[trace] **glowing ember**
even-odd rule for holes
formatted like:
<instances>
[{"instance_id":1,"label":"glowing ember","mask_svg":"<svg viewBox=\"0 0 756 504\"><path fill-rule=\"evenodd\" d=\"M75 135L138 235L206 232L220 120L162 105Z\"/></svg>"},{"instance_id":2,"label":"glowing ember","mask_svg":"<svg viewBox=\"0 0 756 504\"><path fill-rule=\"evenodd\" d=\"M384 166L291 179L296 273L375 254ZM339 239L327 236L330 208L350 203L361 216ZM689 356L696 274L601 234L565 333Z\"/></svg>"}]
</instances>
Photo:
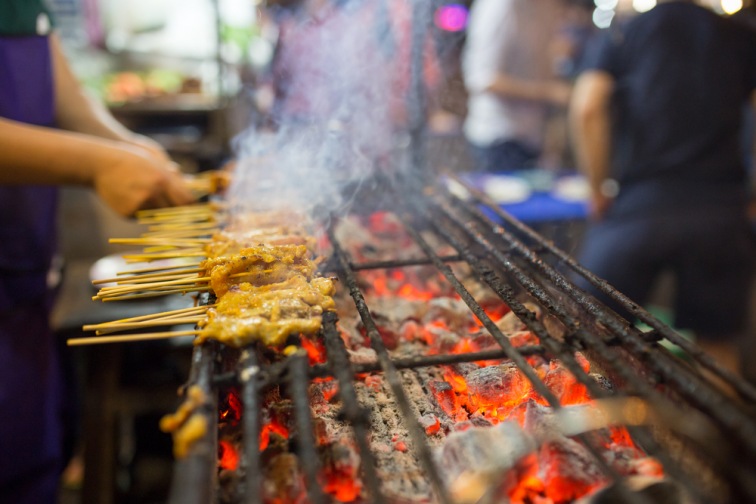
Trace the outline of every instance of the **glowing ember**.
<instances>
[{"instance_id":1,"label":"glowing ember","mask_svg":"<svg viewBox=\"0 0 756 504\"><path fill-rule=\"evenodd\" d=\"M230 389L226 397L223 405L219 409L219 422L228 422L232 424L237 424L241 418L242 414L242 405L237 389Z\"/></svg>"},{"instance_id":2,"label":"glowing ember","mask_svg":"<svg viewBox=\"0 0 756 504\"><path fill-rule=\"evenodd\" d=\"M271 434L274 434L280 437L285 439L289 437L289 432L287 428L281 425L274 422L271 422L264 425L261 430L260 437L260 451L263 451L269 446Z\"/></svg>"},{"instance_id":3,"label":"glowing ember","mask_svg":"<svg viewBox=\"0 0 756 504\"><path fill-rule=\"evenodd\" d=\"M219 440L219 452L218 463L220 468L226 470L235 470L238 468L240 457L238 451L233 447L231 443L225 440Z\"/></svg>"}]
</instances>

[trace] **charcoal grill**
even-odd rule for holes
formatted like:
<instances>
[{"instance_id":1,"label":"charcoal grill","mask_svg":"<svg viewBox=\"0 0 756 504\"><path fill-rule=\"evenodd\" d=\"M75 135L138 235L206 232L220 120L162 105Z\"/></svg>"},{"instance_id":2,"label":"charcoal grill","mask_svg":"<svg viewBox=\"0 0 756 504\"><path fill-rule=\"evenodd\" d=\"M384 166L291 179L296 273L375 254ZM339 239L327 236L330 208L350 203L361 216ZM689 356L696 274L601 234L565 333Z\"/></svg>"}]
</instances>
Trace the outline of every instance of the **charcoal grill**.
<instances>
[{"instance_id":1,"label":"charcoal grill","mask_svg":"<svg viewBox=\"0 0 756 504\"><path fill-rule=\"evenodd\" d=\"M370 445L370 412L359 402L354 379L362 373L381 373L388 384L411 441L411 446L437 503L454 503L400 376L404 370L504 358L514 363L555 412L564 407L524 358L536 354L559 360L596 400L638 398L649 411L646 421L628 422L627 427L635 442L663 465L665 474L685 489L692 502L756 502L756 417L749 408L756 402L756 389L722 368L689 341L584 268L549 241L502 210L486 196L452 174L434 188L425 188L391 206L424 256L410 259L355 263L330 227L328 233L333 253L323 270L338 275L341 289L349 291L378 360L372 364L352 364L336 325L339 313L326 313L320 335L327 351L327 362L312 367L299 352L272 364L264 364L263 349L253 346L241 350L233 372L220 372L223 348L211 342L195 348L189 384L200 386L213 401L204 410L210 426L207 435L194 446L188 458L176 462L169 502L182 504L219 502L217 429L219 387L238 385L243 405L240 480L231 501L249 504L262 504L262 460L259 448L261 393L271 387L282 386L292 403L296 434L293 448L306 488L306 501L318 504L332 501L319 482L321 467L308 388L313 379L329 375L338 382L338 397L344 422L350 425L361 463L362 502L380 503L393 502L382 493L377 461ZM405 267L428 264L439 271L501 347L491 351L394 359L387 349L356 277L361 270ZM540 344L515 348L466 288L450 265L464 262L479 281L490 287L540 340ZM613 467L597 453L596 442L590 431L574 435L597 460L613 491L610 502L659 502L627 488ZM652 329L644 332L575 285L575 277L583 278ZM574 356L577 350L584 352L614 387L603 387L583 369ZM727 383L741 396L737 400L721 392L708 377L712 374ZM456 253L440 255L429 242L429 237L452 246ZM682 359L660 344L663 339L680 347L687 358ZM542 307L543 316L537 317L525 299ZM548 328L545 320L557 321L559 335Z\"/></svg>"}]
</instances>

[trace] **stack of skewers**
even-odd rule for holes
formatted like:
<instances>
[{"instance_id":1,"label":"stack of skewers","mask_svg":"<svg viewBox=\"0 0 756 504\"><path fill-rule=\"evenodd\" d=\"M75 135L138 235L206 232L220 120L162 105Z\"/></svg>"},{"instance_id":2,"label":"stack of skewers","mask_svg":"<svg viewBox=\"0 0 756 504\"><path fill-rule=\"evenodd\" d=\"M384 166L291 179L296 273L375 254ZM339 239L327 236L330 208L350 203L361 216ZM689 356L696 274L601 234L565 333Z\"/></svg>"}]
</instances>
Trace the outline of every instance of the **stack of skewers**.
<instances>
[{"instance_id":1,"label":"stack of skewers","mask_svg":"<svg viewBox=\"0 0 756 504\"><path fill-rule=\"evenodd\" d=\"M138 221L147 226L147 231L139 238L109 240L114 243L143 247L143 252L124 256L127 262L140 263L170 260L180 262L125 271L115 277L98 280L94 284L102 286L93 299L105 302L122 301L168 295L209 292L214 303L85 326L84 331L95 331L95 336L67 340L69 345L138 341L194 335L197 343L215 338L226 344L239 347L258 340L269 346L281 345L289 334L315 334L319 330L322 311L333 309L333 283L331 279L318 276L314 237L308 231L306 218L294 212L272 211L231 214L224 204L212 202L181 207L142 211L137 216ZM118 335L112 333L140 330L195 323L194 330L152 332Z\"/></svg>"}]
</instances>

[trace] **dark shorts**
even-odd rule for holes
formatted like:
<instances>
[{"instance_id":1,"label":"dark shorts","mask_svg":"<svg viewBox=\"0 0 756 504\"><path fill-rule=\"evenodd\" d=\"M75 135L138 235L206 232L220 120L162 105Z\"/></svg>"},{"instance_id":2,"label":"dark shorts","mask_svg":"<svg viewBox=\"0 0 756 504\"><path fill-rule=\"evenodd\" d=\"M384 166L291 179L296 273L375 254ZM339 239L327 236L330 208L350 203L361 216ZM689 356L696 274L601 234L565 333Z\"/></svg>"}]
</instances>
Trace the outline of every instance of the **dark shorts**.
<instances>
[{"instance_id":1,"label":"dark shorts","mask_svg":"<svg viewBox=\"0 0 756 504\"><path fill-rule=\"evenodd\" d=\"M692 330L701 337L725 338L738 335L747 327L749 315L749 298L753 282L756 248L753 229L740 209L707 208L642 217L614 218L589 226L578 260L583 266L608 282L632 300L641 305L645 304L660 273L671 272L675 281L674 308L676 328ZM627 316L621 309L607 302L621 314Z\"/></svg>"},{"instance_id":2,"label":"dark shorts","mask_svg":"<svg viewBox=\"0 0 756 504\"><path fill-rule=\"evenodd\" d=\"M540 154L538 150L515 140L506 140L483 147L471 144L470 147L475 166L475 170L479 172L490 173L527 169L534 168L538 161Z\"/></svg>"}]
</instances>

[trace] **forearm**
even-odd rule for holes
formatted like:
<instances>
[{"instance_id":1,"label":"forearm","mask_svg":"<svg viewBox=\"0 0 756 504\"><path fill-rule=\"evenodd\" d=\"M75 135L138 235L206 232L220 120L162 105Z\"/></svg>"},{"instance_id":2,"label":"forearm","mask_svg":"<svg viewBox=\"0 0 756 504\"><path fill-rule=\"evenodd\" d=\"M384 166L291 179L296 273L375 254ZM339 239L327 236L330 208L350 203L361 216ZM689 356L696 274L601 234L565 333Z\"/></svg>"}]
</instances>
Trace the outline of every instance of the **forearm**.
<instances>
[{"instance_id":1,"label":"forearm","mask_svg":"<svg viewBox=\"0 0 756 504\"><path fill-rule=\"evenodd\" d=\"M63 129L95 136L106 139L132 143L136 136L116 120L102 103L93 98L80 84L70 67L63 53L60 42L56 36L52 36L50 40L54 74L56 109L56 121L58 126Z\"/></svg>"},{"instance_id":2,"label":"forearm","mask_svg":"<svg viewBox=\"0 0 756 504\"><path fill-rule=\"evenodd\" d=\"M610 174L610 146L611 142L610 123L608 115L599 111L576 113L570 113L570 124L572 132L572 142L578 167L586 176L593 194L598 194L602 192L602 187Z\"/></svg>"},{"instance_id":3,"label":"forearm","mask_svg":"<svg viewBox=\"0 0 756 504\"><path fill-rule=\"evenodd\" d=\"M0 184L37 184L56 185L69 184L87 186L92 186L97 170L115 161L119 153L128 154L128 148L111 141L90 138L84 135L24 124L0 118L0 167Z\"/></svg>"},{"instance_id":4,"label":"forearm","mask_svg":"<svg viewBox=\"0 0 756 504\"><path fill-rule=\"evenodd\" d=\"M493 93L501 98L525 100L550 103L555 105L566 106L569 99L570 87L568 83L556 79L550 80L542 80L522 79L504 74L498 74L494 79L484 90Z\"/></svg>"}]
</instances>

